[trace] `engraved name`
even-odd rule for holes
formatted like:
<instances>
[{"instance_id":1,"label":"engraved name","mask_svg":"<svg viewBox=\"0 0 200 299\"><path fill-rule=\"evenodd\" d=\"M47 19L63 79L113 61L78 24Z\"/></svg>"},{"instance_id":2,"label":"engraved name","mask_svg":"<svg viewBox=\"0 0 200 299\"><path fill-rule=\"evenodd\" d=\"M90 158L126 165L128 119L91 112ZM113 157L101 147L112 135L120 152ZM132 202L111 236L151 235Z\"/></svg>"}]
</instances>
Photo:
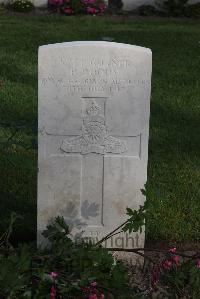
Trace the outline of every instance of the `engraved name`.
<instances>
[{"instance_id":1,"label":"engraved name","mask_svg":"<svg viewBox=\"0 0 200 299\"><path fill-rule=\"evenodd\" d=\"M72 57L61 57L61 63L72 67L78 66L83 68L88 66L90 67L94 67L121 68L127 68L133 65L132 61L126 58L122 59L121 59L118 57L113 57L109 59L105 59L98 57L91 57L93 58L87 57L80 57L76 58Z\"/></svg>"},{"instance_id":2,"label":"engraved name","mask_svg":"<svg viewBox=\"0 0 200 299\"><path fill-rule=\"evenodd\" d=\"M50 84L58 88L63 88L66 94L71 94L85 92L104 92L113 93L118 92L126 88L130 87L135 88L133 87L150 88L150 81L144 78L140 79L124 79L126 73L126 69L130 68L133 75L136 74L136 68L133 62L128 59L120 59L116 57L108 59L106 59L95 57L90 58L84 57L75 58L73 57L60 57L61 62L62 66L64 65L64 74L67 69L66 77L65 79L64 75L59 78L54 76L50 74L45 77L41 78L40 82L44 86Z\"/></svg>"}]
</instances>

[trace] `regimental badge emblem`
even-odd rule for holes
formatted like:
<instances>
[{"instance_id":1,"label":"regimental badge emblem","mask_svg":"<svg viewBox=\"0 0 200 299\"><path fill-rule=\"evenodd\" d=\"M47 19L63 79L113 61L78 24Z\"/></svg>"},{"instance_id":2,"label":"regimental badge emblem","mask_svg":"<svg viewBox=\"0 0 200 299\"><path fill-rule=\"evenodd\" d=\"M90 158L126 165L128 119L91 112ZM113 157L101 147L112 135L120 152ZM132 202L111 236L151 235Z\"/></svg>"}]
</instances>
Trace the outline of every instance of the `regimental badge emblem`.
<instances>
[{"instance_id":1,"label":"regimental badge emblem","mask_svg":"<svg viewBox=\"0 0 200 299\"><path fill-rule=\"evenodd\" d=\"M104 154L109 153L120 154L128 150L126 141L109 135L108 130L105 123L105 116L101 112L101 107L93 100L90 106L86 110L86 115L84 115L82 125L82 133L80 136L72 137L68 137L62 141L61 150L68 153L76 153L87 154L91 153Z\"/></svg>"}]
</instances>

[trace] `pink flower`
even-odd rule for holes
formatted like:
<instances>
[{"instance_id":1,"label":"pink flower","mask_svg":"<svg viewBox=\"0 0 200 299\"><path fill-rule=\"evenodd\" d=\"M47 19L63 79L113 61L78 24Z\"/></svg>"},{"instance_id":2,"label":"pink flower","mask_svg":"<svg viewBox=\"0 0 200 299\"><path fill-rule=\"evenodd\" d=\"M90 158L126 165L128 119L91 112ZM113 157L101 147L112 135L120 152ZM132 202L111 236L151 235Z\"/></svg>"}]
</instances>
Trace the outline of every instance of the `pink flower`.
<instances>
[{"instance_id":1,"label":"pink flower","mask_svg":"<svg viewBox=\"0 0 200 299\"><path fill-rule=\"evenodd\" d=\"M96 0L82 0L82 2L86 5L91 4L95 4L96 2Z\"/></svg>"},{"instance_id":2,"label":"pink flower","mask_svg":"<svg viewBox=\"0 0 200 299\"><path fill-rule=\"evenodd\" d=\"M105 4L102 3L100 4L99 5L100 12L104 12L106 7Z\"/></svg>"},{"instance_id":3,"label":"pink flower","mask_svg":"<svg viewBox=\"0 0 200 299\"><path fill-rule=\"evenodd\" d=\"M64 8L63 11L64 13L69 14L73 14L73 10L70 8Z\"/></svg>"},{"instance_id":4,"label":"pink flower","mask_svg":"<svg viewBox=\"0 0 200 299\"><path fill-rule=\"evenodd\" d=\"M100 295L99 299L105 299L105 297L103 293L101 294Z\"/></svg>"},{"instance_id":5,"label":"pink flower","mask_svg":"<svg viewBox=\"0 0 200 299\"><path fill-rule=\"evenodd\" d=\"M50 5L59 6L63 4L63 0L49 0L49 3Z\"/></svg>"},{"instance_id":6,"label":"pink flower","mask_svg":"<svg viewBox=\"0 0 200 299\"><path fill-rule=\"evenodd\" d=\"M83 293L88 293L89 292L89 288L87 287L81 287Z\"/></svg>"},{"instance_id":7,"label":"pink flower","mask_svg":"<svg viewBox=\"0 0 200 299\"><path fill-rule=\"evenodd\" d=\"M165 260L162 265L164 269L170 269L172 266L172 261L170 260Z\"/></svg>"},{"instance_id":8,"label":"pink flower","mask_svg":"<svg viewBox=\"0 0 200 299\"><path fill-rule=\"evenodd\" d=\"M92 282L89 284L93 287L96 287L97 286L97 282L95 281L93 282Z\"/></svg>"},{"instance_id":9,"label":"pink flower","mask_svg":"<svg viewBox=\"0 0 200 299\"><path fill-rule=\"evenodd\" d=\"M172 257L172 261L177 265L181 264L180 263L180 257L177 255L173 256Z\"/></svg>"},{"instance_id":10,"label":"pink flower","mask_svg":"<svg viewBox=\"0 0 200 299\"><path fill-rule=\"evenodd\" d=\"M95 294L90 294L88 298L89 299L98 299L97 295Z\"/></svg>"},{"instance_id":11,"label":"pink flower","mask_svg":"<svg viewBox=\"0 0 200 299\"><path fill-rule=\"evenodd\" d=\"M175 247L170 249L167 251L171 253L176 253L176 248Z\"/></svg>"},{"instance_id":12,"label":"pink flower","mask_svg":"<svg viewBox=\"0 0 200 299\"><path fill-rule=\"evenodd\" d=\"M95 4L96 0L82 0L82 1L85 5L90 4Z\"/></svg>"},{"instance_id":13,"label":"pink flower","mask_svg":"<svg viewBox=\"0 0 200 299\"><path fill-rule=\"evenodd\" d=\"M87 7L86 9L88 14L96 14L98 11L96 8L92 7Z\"/></svg>"},{"instance_id":14,"label":"pink flower","mask_svg":"<svg viewBox=\"0 0 200 299\"><path fill-rule=\"evenodd\" d=\"M56 297L55 298L56 294L56 290L54 286L51 287L50 295L50 299L55 299Z\"/></svg>"},{"instance_id":15,"label":"pink flower","mask_svg":"<svg viewBox=\"0 0 200 299\"><path fill-rule=\"evenodd\" d=\"M155 266L152 272L151 280L153 285L154 286L155 286L159 279L161 273L161 269L160 266Z\"/></svg>"},{"instance_id":16,"label":"pink flower","mask_svg":"<svg viewBox=\"0 0 200 299\"><path fill-rule=\"evenodd\" d=\"M196 262L197 267L200 268L200 260L199 258Z\"/></svg>"},{"instance_id":17,"label":"pink flower","mask_svg":"<svg viewBox=\"0 0 200 299\"><path fill-rule=\"evenodd\" d=\"M58 275L58 273L56 272L51 272L50 275L52 279L56 279Z\"/></svg>"}]
</instances>

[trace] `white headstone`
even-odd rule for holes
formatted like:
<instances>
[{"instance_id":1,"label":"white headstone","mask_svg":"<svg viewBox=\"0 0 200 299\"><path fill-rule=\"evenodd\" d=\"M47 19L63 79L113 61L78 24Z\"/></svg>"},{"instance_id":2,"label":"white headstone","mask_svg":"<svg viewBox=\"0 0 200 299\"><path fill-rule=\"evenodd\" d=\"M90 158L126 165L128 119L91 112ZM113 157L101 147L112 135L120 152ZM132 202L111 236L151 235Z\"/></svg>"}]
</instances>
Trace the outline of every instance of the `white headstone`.
<instances>
[{"instance_id":1,"label":"white headstone","mask_svg":"<svg viewBox=\"0 0 200 299\"><path fill-rule=\"evenodd\" d=\"M147 178L148 144L150 104L151 74L152 57L150 49L118 43L96 41L92 42L83 41L48 45L39 48L39 155L38 196L38 243L42 244L43 240L41 234L50 220L58 215L62 215L70 225L74 237L90 238L95 242L126 220L126 207L137 208L144 203L144 197L141 192ZM117 235L104 246L113 247L142 247L144 243L144 233L130 236L126 234Z\"/></svg>"}]
</instances>

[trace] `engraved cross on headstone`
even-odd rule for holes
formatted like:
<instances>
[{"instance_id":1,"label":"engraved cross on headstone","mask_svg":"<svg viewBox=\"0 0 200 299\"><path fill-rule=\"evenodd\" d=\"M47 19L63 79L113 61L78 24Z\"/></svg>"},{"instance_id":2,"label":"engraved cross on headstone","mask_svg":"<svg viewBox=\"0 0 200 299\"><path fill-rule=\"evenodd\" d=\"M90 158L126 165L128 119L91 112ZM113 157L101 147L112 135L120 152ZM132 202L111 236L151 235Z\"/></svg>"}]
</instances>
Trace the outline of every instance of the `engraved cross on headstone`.
<instances>
[{"instance_id":1,"label":"engraved cross on headstone","mask_svg":"<svg viewBox=\"0 0 200 299\"><path fill-rule=\"evenodd\" d=\"M128 150L127 142L119 137L111 136L106 125L106 97L84 97L82 100L82 127L80 136L67 137L63 139L60 148L62 152L69 153L76 153L82 155L81 164L81 194L80 198L81 202L81 215L87 223L88 225L97 226L103 226L103 216L104 170L104 164L105 162L104 155L113 154L120 155Z\"/></svg>"}]
</instances>

